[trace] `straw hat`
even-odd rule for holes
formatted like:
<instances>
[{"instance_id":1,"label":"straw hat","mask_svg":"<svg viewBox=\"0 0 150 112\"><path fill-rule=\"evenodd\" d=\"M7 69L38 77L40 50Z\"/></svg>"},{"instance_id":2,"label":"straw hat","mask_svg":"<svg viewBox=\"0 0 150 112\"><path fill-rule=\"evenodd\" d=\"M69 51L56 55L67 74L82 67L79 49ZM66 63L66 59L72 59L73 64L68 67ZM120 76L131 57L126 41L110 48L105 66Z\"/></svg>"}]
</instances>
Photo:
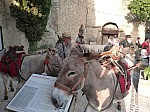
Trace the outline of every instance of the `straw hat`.
<instances>
[{"instance_id":1,"label":"straw hat","mask_svg":"<svg viewBox=\"0 0 150 112\"><path fill-rule=\"evenodd\" d=\"M62 33L61 39L62 38L71 38L71 33L69 32L66 32Z\"/></svg>"}]
</instances>

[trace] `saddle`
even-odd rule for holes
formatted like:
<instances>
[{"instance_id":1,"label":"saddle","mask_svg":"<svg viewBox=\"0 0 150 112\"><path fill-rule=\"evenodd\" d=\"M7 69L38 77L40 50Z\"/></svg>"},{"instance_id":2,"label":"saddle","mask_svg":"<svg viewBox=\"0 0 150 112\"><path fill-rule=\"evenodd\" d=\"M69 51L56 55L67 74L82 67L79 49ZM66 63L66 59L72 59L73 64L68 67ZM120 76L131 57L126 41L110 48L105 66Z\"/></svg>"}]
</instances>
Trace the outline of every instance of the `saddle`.
<instances>
[{"instance_id":1,"label":"saddle","mask_svg":"<svg viewBox=\"0 0 150 112\"><path fill-rule=\"evenodd\" d=\"M127 64L120 61L118 62L119 68L122 73L118 72L120 73L116 73L115 70L115 66L111 68L114 70L114 71L117 78L117 80L120 85L121 92L124 93L130 89L131 84L131 80L130 71L125 71L129 68Z\"/></svg>"},{"instance_id":2,"label":"saddle","mask_svg":"<svg viewBox=\"0 0 150 112\"><path fill-rule=\"evenodd\" d=\"M13 46L15 47L9 46L9 50L5 53L4 54L2 57L1 61L0 62L0 71L6 74L8 74L12 77L14 77L18 76L18 71L21 67L21 64L23 56L25 53L23 50L24 50L24 46L20 45L22 46ZM18 52L19 50L19 54Z\"/></svg>"},{"instance_id":3,"label":"saddle","mask_svg":"<svg viewBox=\"0 0 150 112\"><path fill-rule=\"evenodd\" d=\"M114 55L112 55L112 52L108 51L106 51L102 53L101 54L103 58L101 58L100 63L103 63L103 61L107 61L108 62L107 58L108 59L111 58L112 60L110 64L111 65L110 69L113 69L116 75L117 79L118 82L116 82L120 84L120 86L121 92L124 93L130 89L131 81L130 71L127 71L129 68L127 64L121 61L121 57L119 55L118 57ZM119 72L116 72L116 70L119 70Z\"/></svg>"}]
</instances>

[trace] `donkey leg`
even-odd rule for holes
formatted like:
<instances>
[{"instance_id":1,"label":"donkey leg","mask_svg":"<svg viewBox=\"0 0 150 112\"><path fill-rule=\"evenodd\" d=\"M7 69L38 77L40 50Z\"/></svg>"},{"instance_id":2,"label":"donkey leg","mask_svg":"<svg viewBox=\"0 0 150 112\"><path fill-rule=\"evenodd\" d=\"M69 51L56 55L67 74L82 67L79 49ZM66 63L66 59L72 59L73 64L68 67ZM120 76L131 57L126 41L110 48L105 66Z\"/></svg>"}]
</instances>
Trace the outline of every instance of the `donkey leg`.
<instances>
[{"instance_id":1,"label":"donkey leg","mask_svg":"<svg viewBox=\"0 0 150 112\"><path fill-rule=\"evenodd\" d=\"M13 85L12 80L9 80L9 85L11 92L14 92L14 88Z\"/></svg>"},{"instance_id":2,"label":"donkey leg","mask_svg":"<svg viewBox=\"0 0 150 112\"><path fill-rule=\"evenodd\" d=\"M8 90L7 86L8 78L9 77L5 76L5 74L2 74L2 78L4 86L4 100L8 100Z\"/></svg>"}]
</instances>

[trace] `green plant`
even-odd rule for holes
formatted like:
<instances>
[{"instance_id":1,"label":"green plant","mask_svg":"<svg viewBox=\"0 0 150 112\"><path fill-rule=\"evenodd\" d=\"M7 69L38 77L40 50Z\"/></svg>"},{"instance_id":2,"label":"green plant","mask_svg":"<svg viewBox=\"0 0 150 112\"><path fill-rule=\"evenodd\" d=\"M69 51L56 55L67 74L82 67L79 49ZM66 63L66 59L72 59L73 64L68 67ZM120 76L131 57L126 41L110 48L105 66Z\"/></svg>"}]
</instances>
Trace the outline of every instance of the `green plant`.
<instances>
[{"instance_id":1,"label":"green plant","mask_svg":"<svg viewBox=\"0 0 150 112\"><path fill-rule=\"evenodd\" d=\"M9 8L10 8L10 13L12 17L16 18L16 27L20 30L24 32L25 32L26 38L28 39L29 43L29 52L32 52L36 50L37 48L37 41L40 41L42 39L42 35L44 34L47 23L50 10L51 4L51 0L16 0L15 2L11 4Z\"/></svg>"},{"instance_id":2,"label":"green plant","mask_svg":"<svg viewBox=\"0 0 150 112\"><path fill-rule=\"evenodd\" d=\"M149 66L145 68L144 71L144 78L146 79L150 79L150 67Z\"/></svg>"},{"instance_id":3,"label":"green plant","mask_svg":"<svg viewBox=\"0 0 150 112\"><path fill-rule=\"evenodd\" d=\"M144 22L149 21L150 17L149 19L150 15L150 0L135 0L131 1L128 7L128 8L130 11L131 17L137 20L138 21Z\"/></svg>"}]
</instances>

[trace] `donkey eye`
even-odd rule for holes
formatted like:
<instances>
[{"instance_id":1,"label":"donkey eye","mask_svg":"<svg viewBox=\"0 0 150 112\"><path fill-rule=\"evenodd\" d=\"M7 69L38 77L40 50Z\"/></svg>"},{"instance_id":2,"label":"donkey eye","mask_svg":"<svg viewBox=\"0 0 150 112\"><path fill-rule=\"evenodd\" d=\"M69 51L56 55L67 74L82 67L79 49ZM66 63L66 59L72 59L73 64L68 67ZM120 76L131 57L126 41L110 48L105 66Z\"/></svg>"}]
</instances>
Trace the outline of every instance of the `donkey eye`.
<instances>
[{"instance_id":1,"label":"donkey eye","mask_svg":"<svg viewBox=\"0 0 150 112\"><path fill-rule=\"evenodd\" d=\"M70 71L68 74L68 76L72 76L76 74L76 72L74 71Z\"/></svg>"}]
</instances>

